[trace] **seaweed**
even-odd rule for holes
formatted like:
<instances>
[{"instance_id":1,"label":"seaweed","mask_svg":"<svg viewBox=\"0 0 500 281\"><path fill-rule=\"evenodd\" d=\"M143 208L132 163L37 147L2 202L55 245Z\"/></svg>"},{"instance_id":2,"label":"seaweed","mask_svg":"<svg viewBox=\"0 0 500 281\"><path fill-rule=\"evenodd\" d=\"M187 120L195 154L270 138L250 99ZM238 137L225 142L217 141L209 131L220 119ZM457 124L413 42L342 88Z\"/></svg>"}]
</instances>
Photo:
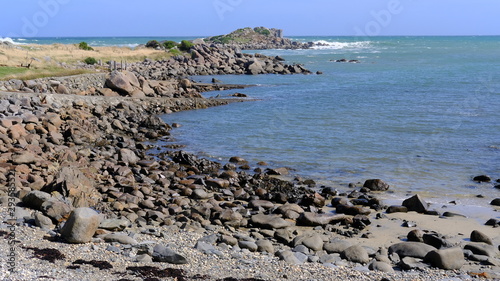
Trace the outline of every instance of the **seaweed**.
<instances>
[{"instance_id":1,"label":"seaweed","mask_svg":"<svg viewBox=\"0 0 500 281\"><path fill-rule=\"evenodd\" d=\"M31 250L34 252L34 257L51 262L52 263L56 261L54 260L63 260L66 256L60 252L60 251L56 249L48 248L41 249L33 247L23 247L24 249Z\"/></svg>"},{"instance_id":2,"label":"seaweed","mask_svg":"<svg viewBox=\"0 0 500 281\"><path fill-rule=\"evenodd\" d=\"M143 280L154 281L157 277L162 278L175 278L179 281L183 281L187 280L185 275L185 271L181 269L177 269L169 268L163 269L163 270L156 267L148 266L142 266L138 267L127 267L126 269L133 272L137 277L147 278Z\"/></svg>"},{"instance_id":3,"label":"seaweed","mask_svg":"<svg viewBox=\"0 0 500 281\"><path fill-rule=\"evenodd\" d=\"M95 260L87 261L80 259L77 260L73 262L74 265L78 265L87 264L100 269L100 270L109 269L113 268L113 267L109 262L105 261L99 261Z\"/></svg>"}]
</instances>

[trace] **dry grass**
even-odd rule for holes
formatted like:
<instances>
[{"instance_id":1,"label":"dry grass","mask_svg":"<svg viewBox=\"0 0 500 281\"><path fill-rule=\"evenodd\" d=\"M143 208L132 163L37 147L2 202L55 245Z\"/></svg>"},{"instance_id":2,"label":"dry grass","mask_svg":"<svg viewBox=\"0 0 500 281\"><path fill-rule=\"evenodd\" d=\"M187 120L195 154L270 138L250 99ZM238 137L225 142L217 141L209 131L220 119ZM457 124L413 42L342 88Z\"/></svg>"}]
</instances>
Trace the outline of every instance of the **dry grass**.
<instances>
[{"instance_id":1,"label":"dry grass","mask_svg":"<svg viewBox=\"0 0 500 281\"><path fill-rule=\"evenodd\" d=\"M119 62L124 61L129 63L141 61L147 58L155 60L167 59L173 55L170 53L143 47L141 48L132 49L125 47L94 47L93 51L80 50L76 44L53 44L51 45L28 45L8 46L0 45L0 68L4 67L0 72L0 80L13 79L31 79L49 76L59 76L72 75L84 73L90 71L78 70L71 70L60 67L60 63L73 64L83 60L88 57L92 57L96 59L105 62L112 60ZM14 69L29 64L31 64L31 69L24 71Z\"/></svg>"}]
</instances>

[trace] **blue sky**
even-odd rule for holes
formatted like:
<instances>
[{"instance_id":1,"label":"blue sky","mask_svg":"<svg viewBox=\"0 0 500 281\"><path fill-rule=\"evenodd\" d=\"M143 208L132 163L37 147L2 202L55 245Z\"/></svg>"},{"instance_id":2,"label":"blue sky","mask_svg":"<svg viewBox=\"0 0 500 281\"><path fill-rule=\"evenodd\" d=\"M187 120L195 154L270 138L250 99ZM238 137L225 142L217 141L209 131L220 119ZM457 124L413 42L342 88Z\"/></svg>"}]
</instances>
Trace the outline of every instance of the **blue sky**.
<instances>
[{"instance_id":1,"label":"blue sky","mask_svg":"<svg viewBox=\"0 0 500 281\"><path fill-rule=\"evenodd\" d=\"M179 1L157 0L42 0L2 0L2 10L0 18L0 37L40 37L131 36L199 36L225 34L238 28L261 26L283 28L287 36L306 35L500 35L500 1L496 0L351 0L347 1L321 0L186 0Z\"/></svg>"}]
</instances>

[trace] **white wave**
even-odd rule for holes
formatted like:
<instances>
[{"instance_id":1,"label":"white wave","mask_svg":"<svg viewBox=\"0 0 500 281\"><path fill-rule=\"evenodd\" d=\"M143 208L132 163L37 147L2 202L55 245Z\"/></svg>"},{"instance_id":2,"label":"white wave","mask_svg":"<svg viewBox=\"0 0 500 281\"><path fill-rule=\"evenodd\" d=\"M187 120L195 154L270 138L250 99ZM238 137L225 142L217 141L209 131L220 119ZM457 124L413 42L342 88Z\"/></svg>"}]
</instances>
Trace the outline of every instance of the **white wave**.
<instances>
[{"instance_id":1,"label":"white wave","mask_svg":"<svg viewBox=\"0 0 500 281\"><path fill-rule=\"evenodd\" d=\"M340 49L355 49L366 48L370 46L371 42L369 41L347 42L331 42L323 40L318 40L320 41L314 41L315 46L311 47L314 49L320 49L318 50L327 49L331 49L335 50Z\"/></svg>"},{"instance_id":2,"label":"white wave","mask_svg":"<svg viewBox=\"0 0 500 281\"><path fill-rule=\"evenodd\" d=\"M1 43L5 42L13 44L17 44L16 45L20 43L13 42L15 41L11 38L7 37L4 38L0 37L0 42L3 42Z\"/></svg>"}]
</instances>

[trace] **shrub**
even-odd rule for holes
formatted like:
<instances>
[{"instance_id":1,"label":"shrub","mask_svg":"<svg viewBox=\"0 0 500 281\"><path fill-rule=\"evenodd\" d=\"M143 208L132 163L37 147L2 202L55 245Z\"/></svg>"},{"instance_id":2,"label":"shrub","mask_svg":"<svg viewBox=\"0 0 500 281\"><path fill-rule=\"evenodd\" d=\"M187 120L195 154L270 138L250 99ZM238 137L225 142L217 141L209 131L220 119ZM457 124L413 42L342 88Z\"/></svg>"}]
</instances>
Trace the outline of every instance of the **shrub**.
<instances>
[{"instance_id":1,"label":"shrub","mask_svg":"<svg viewBox=\"0 0 500 281\"><path fill-rule=\"evenodd\" d=\"M270 34L270 30L266 29L268 28L261 27L258 27L254 28L254 30L255 32L260 34L262 35L269 36Z\"/></svg>"},{"instance_id":2,"label":"shrub","mask_svg":"<svg viewBox=\"0 0 500 281\"><path fill-rule=\"evenodd\" d=\"M91 57L87 57L84 61L86 64L93 65L97 63L97 60L95 58Z\"/></svg>"},{"instance_id":3,"label":"shrub","mask_svg":"<svg viewBox=\"0 0 500 281\"><path fill-rule=\"evenodd\" d=\"M79 49L91 51L94 50L92 47L88 46L89 45L85 42L81 42L80 44L79 42Z\"/></svg>"},{"instance_id":4,"label":"shrub","mask_svg":"<svg viewBox=\"0 0 500 281\"><path fill-rule=\"evenodd\" d=\"M159 47L160 47L160 43L158 41L154 40L151 40L146 43L146 47L151 48L155 48L155 49Z\"/></svg>"},{"instance_id":5,"label":"shrub","mask_svg":"<svg viewBox=\"0 0 500 281\"><path fill-rule=\"evenodd\" d=\"M178 46L178 44L174 41L166 41L162 43L164 44L162 45L166 48L164 49L171 49Z\"/></svg>"},{"instance_id":6,"label":"shrub","mask_svg":"<svg viewBox=\"0 0 500 281\"><path fill-rule=\"evenodd\" d=\"M188 51L195 45L191 42L186 40L182 40L180 45L179 48L182 51Z\"/></svg>"}]
</instances>

